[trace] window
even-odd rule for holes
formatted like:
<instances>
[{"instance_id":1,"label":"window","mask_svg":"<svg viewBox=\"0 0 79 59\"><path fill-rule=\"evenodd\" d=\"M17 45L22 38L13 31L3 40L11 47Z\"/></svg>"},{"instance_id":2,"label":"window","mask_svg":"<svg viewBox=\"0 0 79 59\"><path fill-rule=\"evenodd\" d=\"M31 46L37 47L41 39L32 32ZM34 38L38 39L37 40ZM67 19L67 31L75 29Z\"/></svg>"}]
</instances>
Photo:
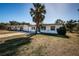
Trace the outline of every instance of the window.
<instances>
[{"instance_id":1,"label":"window","mask_svg":"<svg viewBox=\"0 0 79 59\"><path fill-rule=\"evenodd\" d=\"M20 27L20 31L24 30L23 29L23 27Z\"/></svg>"},{"instance_id":2,"label":"window","mask_svg":"<svg viewBox=\"0 0 79 59\"><path fill-rule=\"evenodd\" d=\"M51 30L55 30L55 26L51 26Z\"/></svg>"},{"instance_id":3,"label":"window","mask_svg":"<svg viewBox=\"0 0 79 59\"><path fill-rule=\"evenodd\" d=\"M32 27L32 30L35 30L35 27Z\"/></svg>"},{"instance_id":4,"label":"window","mask_svg":"<svg viewBox=\"0 0 79 59\"><path fill-rule=\"evenodd\" d=\"M43 30L46 30L46 26L41 26L42 31Z\"/></svg>"}]
</instances>

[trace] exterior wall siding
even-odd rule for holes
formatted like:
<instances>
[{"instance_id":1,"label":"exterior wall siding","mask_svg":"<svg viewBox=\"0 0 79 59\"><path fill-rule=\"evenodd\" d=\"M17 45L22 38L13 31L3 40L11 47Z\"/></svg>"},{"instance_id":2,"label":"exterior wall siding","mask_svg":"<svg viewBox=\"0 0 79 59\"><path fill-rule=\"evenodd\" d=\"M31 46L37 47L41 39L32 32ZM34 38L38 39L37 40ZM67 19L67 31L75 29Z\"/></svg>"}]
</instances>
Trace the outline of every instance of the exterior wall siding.
<instances>
[{"instance_id":1,"label":"exterior wall siding","mask_svg":"<svg viewBox=\"0 0 79 59\"><path fill-rule=\"evenodd\" d=\"M29 28L29 32L35 32L36 27L34 26L30 26ZM35 29L32 29L32 27L35 27Z\"/></svg>"},{"instance_id":2,"label":"exterior wall siding","mask_svg":"<svg viewBox=\"0 0 79 59\"><path fill-rule=\"evenodd\" d=\"M23 27L23 31L29 31L29 26L28 25L24 25Z\"/></svg>"},{"instance_id":3,"label":"exterior wall siding","mask_svg":"<svg viewBox=\"0 0 79 59\"><path fill-rule=\"evenodd\" d=\"M41 32L46 33L50 33L53 34L51 33L57 34L56 27L55 25L55 30L51 30L51 26L46 26L46 30L41 30Z\"/></svg>"},{"instance_id":4,"label":"exterior wall siding","mask_svg":"<svg viewBox=\"0 0 79 59\"><path fill-rule=\"evenodd\" d=\"M14 30L15 30L16 27L16 30L20 30L20 27L23 27L23 31L35 32L36 27L34 26L25 25L21 26L11 26L11 29ZM55 26L55 30L51 30L51 28L52 24L50 27L50 25L46 25L46 29L44 30L40 29L40 32L45 33L52 33L50 34L54 33L52 34L57 34L57 29L63 25L54 25L52 26ZM35 29L31 28L34 27L35 27Z\"/></svg>"}]
</instances>

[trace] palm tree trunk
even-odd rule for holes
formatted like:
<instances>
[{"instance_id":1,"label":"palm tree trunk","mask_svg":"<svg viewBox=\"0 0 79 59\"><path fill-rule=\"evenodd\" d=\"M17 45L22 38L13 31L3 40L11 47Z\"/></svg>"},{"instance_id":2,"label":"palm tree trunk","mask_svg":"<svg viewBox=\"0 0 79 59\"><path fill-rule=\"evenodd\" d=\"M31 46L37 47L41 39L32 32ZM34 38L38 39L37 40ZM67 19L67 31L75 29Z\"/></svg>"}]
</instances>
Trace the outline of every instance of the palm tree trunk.
<instances>
[{"instance_id":1,"label":"palm tree trunk","mask_svg":"<svg viewBox=\"0 0 79 59\"><path fill-rule=\"evenodd\" d=\"M37 34L37 23L36 25L36 29L35 34Z\"/></svg>"},{"instance_id":2,"label":"palm tree trunk","mask_svg":"<svg viewBox=\"0 0 79 59\"><path fill-rule=\"evenodd\" d=\"M37 34L39 26L39 23L37 21L36 26L36 32L35 33Z\"/></svg>"},{"instance_id":3,"label":"palm tree trunk","mask_svg":"<svg viewBox=\"0 0 79 59\"><path fill-rule=\"evenodd\" d=\"M40 32L40 25L38 25L38 32Z\"/></svg>"}]
</instances>

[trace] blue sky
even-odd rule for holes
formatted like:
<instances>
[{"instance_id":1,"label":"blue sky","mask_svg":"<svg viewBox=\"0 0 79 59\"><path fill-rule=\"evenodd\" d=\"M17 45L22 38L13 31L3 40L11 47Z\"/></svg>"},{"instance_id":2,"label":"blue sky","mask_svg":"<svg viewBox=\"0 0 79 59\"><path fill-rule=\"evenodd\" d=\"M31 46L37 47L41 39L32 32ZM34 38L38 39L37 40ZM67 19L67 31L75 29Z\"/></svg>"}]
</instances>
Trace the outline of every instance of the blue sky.
<instances>
[{"instance_id":1,"label":"blue sky","mask_svg":"<svg viewBox=\"0 0 79 59\"><path fill-rule=\"evenodd\" d=\"M13 21L24 22L28 22L26 23L30 22L28 23L33 23L32 18L32 16L31 18L29 11L30 13L30 8L31 8L34 6L30 3L25 3L27 4L21 3L15 3L17 4L13 3L0 3L0 22L7 22L11 21L15 20ZM54 23L57 19L61 19L65 21L72 19L77 20L79 20L79 12L76 10L79 8L79 4L75 3L76 4L70 3L46 3L45 5L47 13L46 12L46 16L44 20L44 23Z\"/></svg>"}]
</instances>

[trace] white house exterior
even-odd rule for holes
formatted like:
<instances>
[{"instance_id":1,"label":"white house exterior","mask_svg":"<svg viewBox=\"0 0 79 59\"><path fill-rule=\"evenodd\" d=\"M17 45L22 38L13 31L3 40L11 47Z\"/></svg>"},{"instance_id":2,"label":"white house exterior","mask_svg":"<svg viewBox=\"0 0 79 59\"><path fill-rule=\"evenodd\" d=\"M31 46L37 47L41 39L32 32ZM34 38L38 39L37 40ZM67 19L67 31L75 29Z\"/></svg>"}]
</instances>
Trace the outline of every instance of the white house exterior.
<instances>
[{"instance_id":1,"label":"white house exterior","mask_svg":"<svg viewBox=\"0 0 79 59\"><path fill-rule=\"evenodd\" d=\"M40 31L44 33L52 33L50 34L54 33L52 34L57 34L57 29L63 25L50 24L44 24L43 26L47 27L45 28L47 29L41 29Z\"/></svg>"},{"instance_id":2,"label":"white house exterior","mask_svg":"<svg viewBox=\"0 0 79 59\"><path fill-rule=\"evenodd\" d=\"M23 31L29 31L29 25L23 25Z\"/></svg>"},{"instance_id":3,"label":"white house exterior","mask_svg":"<svg viewBox=\"0 0 79 59\"><path fill-rule=\"evenodd\" d=\"M59 24L43 24L41 28L40 27L40 32L45 33L57 34L57 30L60 26L61 27L63 26ZM29 24L31 25L14 25L10 26L11 28L11 30L18 30L31 32L35 32L36 26L34 25Z\"/></svg>"}]
</instances>

